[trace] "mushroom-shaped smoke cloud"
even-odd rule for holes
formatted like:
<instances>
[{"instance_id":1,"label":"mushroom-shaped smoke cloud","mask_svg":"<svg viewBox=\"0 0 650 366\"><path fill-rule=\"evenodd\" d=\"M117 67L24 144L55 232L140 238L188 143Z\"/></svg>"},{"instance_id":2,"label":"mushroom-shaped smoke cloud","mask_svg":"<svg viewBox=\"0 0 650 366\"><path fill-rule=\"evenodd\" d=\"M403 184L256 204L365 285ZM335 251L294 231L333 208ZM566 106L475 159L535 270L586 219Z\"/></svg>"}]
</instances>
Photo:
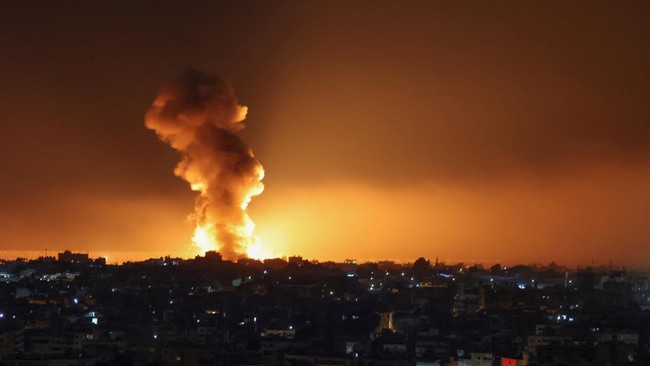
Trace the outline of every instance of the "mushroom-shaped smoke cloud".
<instances>
[{"instance_id":1,"label":"mushroom-shaped smoke cloud","mask_svg":"<svg viewBox=\"0 0 650 366\"><path fill-rule=\"evenodd\" d=\"M146 127L155 131L159 138L181 153L182 159L173 172L188 182L194 191L198 191L193 218L197 223L192 241L203 250L219 250L225 259L232 259L245 254L256 244L253 234L254 224L245 211L252 197L260 194L264 188L263 182L264 170L252 151L236 133L244 127L243 121L247 113L247 107L240 105L232 87L215 75L189 69L177 79L163 86L146 114L145 121Z\"/></svg>"}]
</instances>

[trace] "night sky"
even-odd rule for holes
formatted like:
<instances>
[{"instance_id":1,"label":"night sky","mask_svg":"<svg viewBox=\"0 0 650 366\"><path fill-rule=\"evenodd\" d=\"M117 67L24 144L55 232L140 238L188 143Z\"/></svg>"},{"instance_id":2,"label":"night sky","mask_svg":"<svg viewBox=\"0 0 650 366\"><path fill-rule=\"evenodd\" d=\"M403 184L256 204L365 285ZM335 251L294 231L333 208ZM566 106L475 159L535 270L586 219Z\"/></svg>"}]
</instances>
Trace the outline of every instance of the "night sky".
<instances>
[{"instance_id":1,"label":"night sky","mask_svg":"<svg viewBox=\"0 0 650 366\"><path fill-rule=\"evenodd\" d=\"M180 156L144 126L144 117L161 86L190 67L217 75L233 84L240 102L250 108L242 136L266 170L265 192L252 200L249 212L268 253L309 258L412 261L421 256L454 262L600 264L643 265L650 261L650 1L600 2L256 1L197 2L145 1L0 1L0 251L78 250L123 260L154 254L193 256L191 214L196 194L172 172Z\"/></svg>"}]
</instances>

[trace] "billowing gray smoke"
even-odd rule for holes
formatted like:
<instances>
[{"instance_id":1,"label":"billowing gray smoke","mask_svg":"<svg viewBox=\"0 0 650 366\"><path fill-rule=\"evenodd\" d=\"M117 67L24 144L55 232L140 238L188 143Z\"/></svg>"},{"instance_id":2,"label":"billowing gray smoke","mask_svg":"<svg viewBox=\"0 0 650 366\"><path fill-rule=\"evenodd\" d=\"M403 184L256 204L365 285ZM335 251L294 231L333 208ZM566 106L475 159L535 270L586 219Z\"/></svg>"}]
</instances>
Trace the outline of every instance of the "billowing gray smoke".
<instances>
[{"instance_id":1,"label":"billowing gray smoke","mask_svg":"<svg viewBox=\"0 0 650 366\"><path fill-rule=\"evenodd\" d=\"M243 128L247 110L245 106L240 105L232 87L215 75L189 69L177 79L163 86L146 114L145 121L146 127L155 131L159 138L181 153L182 159L173 172L188 182L192 189L200 193L195 202L194 218L196 225L193 241L202 251L219 250L225 259L232 259L245 254L255 244L253 235L254 225L245 210L252 197L261 193L264 188L262 181L265 171L252 152L236 133Z\"/></svg>"}]
</instances>

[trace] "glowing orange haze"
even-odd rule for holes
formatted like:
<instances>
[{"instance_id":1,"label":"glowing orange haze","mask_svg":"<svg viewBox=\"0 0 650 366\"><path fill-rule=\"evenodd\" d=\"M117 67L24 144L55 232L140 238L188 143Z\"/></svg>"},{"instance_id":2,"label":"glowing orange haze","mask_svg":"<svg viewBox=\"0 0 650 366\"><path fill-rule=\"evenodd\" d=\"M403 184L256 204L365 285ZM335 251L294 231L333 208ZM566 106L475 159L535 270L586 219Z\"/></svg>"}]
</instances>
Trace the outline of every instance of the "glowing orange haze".
<instances>
[{"instance_id":1,"label":"glowing orange haze","mask_svg":"<svg viewBox=\"0 0 650 366\"><path fill-rule=\"evenodd\" d=\"M363 184L323 185L299 189L269 190L254 213L258 218L258 231L273 252L284 254L299 254L311 258L342 260L347 257L369 260L393 259L400 261L412 261L420 256L456 262L500 262L506 264L555 261L566 264L605 264L611 259L614 263L643 264L648 260L647 244L638 240L648 234L647 218L650 210L645 203L650 192L650 171L644 166L622 166L615 164L603 164L565 174L561 178L513 177L488 185L444 185L431 183L399 187L373 187Z\"/></svg>"},{"instance_id":2,"label":"glowing orange haze","mask_svg":"<svg viewBox=\"0 0 650 366\"><path fill-rule=\"evenodd\" d=\"M388 259L412 261L420 256L455 261L590 263L645 264L650 260L650 80L647 76L650 52L650 2L541 2L504 2L378 1L371 6L362 1L228 2L185 2L182 7L161 2L154 12L147 2L79 2L67 7L58 2L41 2L37 12L31 2L15 1L0 12L0 102L0 257L20 255L22 247L34 256L67 249L109 256L109 262L165 255L193 256L204 251L192 244L192 237L206 249L214 247L214 236L206 218L219 212L229 212L244 237L252 231L249 215L261 240L252 256L293 255L321 259ZM258 180L262 175L253 158L264 164L266 192L253 200L243 216L239 197L230 211L203 211L202 181L194 182L195 190L171 173L180 156L142 125L143 115L162 84L187 64L218 73L234 84L243 103L251 107L247 129L236 133L256 150L245 170ZM241 120L243 107L229 110L233 121ZM234 244L227 256L247 252ZM218 136L209 127L201 136ZM205 171L218 171L206 162Z\"/></svg>"},{"instance_id":3,"label":"glowing orange haze","mask_svg":"<svg viewBox=\"0 0 650 366\"><path fill-rule=\"evenodd\" d=\"M280 255L301 255L306 258L341 260L348 257L364 260L384 260L412 261L420 256L449 261L480 261L506 264L555 261L566 264L616 263L642 266L647 260L647 243L636 239L648 236L647 219L650 215L647 198L650 194L650 171L645 163L627 165L604 163L580 170L567 166L571 171L541 179L535 176L515 176L487 185L449 185L426 183L396 187L349 183L294 187L267 186L267 192L253 203L251 214L256 217L258 233L268 253ZM44 242L54 243L56 249L68 248L106 256L113 262L167 255L189 257L202 253L187 239L192 236L193 222L187 219L187 211L192 207L192 196L186 195L161 198L142 197L122 200L80 197L75 200L51 204L65 204L70 213L58 221L43 222L43 230L31 231L18 225L6 232L9 238L19 238L35 247ZM133 251L110 251L118 245ZM69 221L84 223L77 226L65 225ZM31 255L44 255L43 249Z\"/></svg>"}]
</instances>

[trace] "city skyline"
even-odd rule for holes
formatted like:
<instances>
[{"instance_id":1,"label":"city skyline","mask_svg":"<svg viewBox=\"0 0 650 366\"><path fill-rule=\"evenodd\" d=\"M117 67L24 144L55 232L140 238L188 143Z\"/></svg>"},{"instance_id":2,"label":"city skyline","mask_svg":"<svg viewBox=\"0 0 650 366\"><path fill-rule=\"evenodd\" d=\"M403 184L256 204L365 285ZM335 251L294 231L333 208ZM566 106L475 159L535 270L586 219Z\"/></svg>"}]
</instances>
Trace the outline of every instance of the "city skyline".
<instances>
[{"instance_id":1,"label":"city skyline","mask_svg":"<svg viewBox=\"0 0 650 366\"><path fill-rule=\"evenodd\" d=\"M101 4L68 1L55 4L2 3L0 14L0 47L5 51L0 61L0 169L0 253L74 250L93 253L155 253L190 258L204 253L193 244L195 192L172 172L180 157L144 126L145 116L161 87L191 67L231 83L240 104L248 107L247 128L240 133L266 171L264 193L251 200L249 211L265 257L298 255L323 261L344 259L412 261L419 257L469 263L557 263L570 266L614 263L623 266L646 266L650 261L650 117L647 106L650 99L650 6L646 2L571 4L444 4L413 2L230 2Z\"/></svg>"},{"instance_id":2,"label":"city skyline","mask_svg":"<svg viewBox=\"0 0 650 366\"><path fill-rule=\"evenodd\" d=\"M3 365L57 365L62 363L80 365L344 365L475 366L592 365L647 365L650 358L650 285L648 269L592 268L569 269L555 264L544 266L477 266L453 265L419 259L406 265L389 262L359 263L355 261L314 263L299 257L258 261L244 258L235 263L212 251L192 259L158 258L116 266L107 264L104 259L67 251L54 257L0 262L0 282L3 304L0 314L0 359Z\"/></svg>"}]
</instances>

